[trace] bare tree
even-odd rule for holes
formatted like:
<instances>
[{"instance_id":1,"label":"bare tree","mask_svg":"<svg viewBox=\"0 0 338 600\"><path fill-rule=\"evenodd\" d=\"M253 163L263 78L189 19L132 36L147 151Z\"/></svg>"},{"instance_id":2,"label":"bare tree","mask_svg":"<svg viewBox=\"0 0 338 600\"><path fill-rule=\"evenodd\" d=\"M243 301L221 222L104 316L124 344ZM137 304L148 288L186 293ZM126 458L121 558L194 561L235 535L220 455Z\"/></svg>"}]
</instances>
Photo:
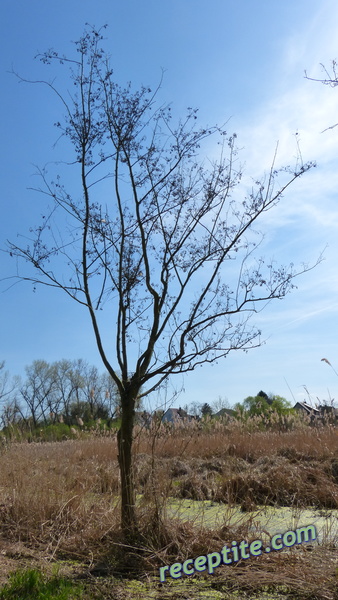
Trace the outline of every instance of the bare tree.
<instances>
[{"instance_id":1,"label":"bare tree","mask_svg":"<svg viewBox=\"0 0 338 600\"><path fill-rule=\"evenodd\" d=\"M217 413L223 409L230 409L230 404L228 399L225 395L223 398L220 394L217 399L212 402L211 406L214 414Z\"/></svg>"},{"instance_id":2,"label":"bare tree","mask_svg":"<svg viewBox=\"0 0 338 600\"><path fill-rule=\"evenodd\" d=\"M5 402L13 392L17 386L17 380L10 377L9 371L5 370L5 361L1 361L0 364L0 403Z\"/></svg>"},{"instance_id":3,"label":"bare tree","mask_svg":"<svg viewBox=\"0 0 338 600\"><path fill-rule=\"evenodd\" d=\"M196 110L188 109L186 117L175 124L170 106L157 105L158 92L144 87L135 92L129 84L123 89L114 80L108 57L101 48L102 32L88 28L76 45L76 57L69 58L51 50L40 56L42 62L70 69L72 91L58 89L54 82L42 81L60 100L65 116L57 125L61 135L69 140L74 151L73 166L82 194L70 192L61 182L59 163L55 179L46 168L39 170L42 182L38 190L49 198L52 207L44 213L41 223L22 245L9 241L8 253L34 269L16 273L15 278L60 289L88 310L101 359L120 393L121 427L118 433L118 454L121 477L122 527L126 535L137 532L132 457L133 431L136 402L160 387L168 377L194 370L198 366L224 359L232 350L246 350L261 345L260 332L248 322L250 317L273 299L282 298L293 288L296 275L308 269L304 264L298 273L291 266L280 266L253 255L261 239L255 230L259 218L277 204L288 187L313 165L298 163L294 168L277 171L273 163L269 173L249 190L243 191L240 168L237 163L236 135L229 136L221 127L198 128ZM214 139L219 159L207 162L200 157L203 144ZM108 354L107 333L114 338L114 352Z\"/></svg>"},{"instance_id":4,"label":"bare tree","mask_svg":"<svg viewBox=\"0 0 338 600\"><path fill-rule=\"evenodd\" d=\"M313 78L308 76L307 71L305 71L305 78L311 81L318 82L331 87L336 87L338 84L338 64L336 60L331 60L331 70L327 69L324 64L320 65L324 73L324 77L320 78ZM323 133L338 126L338 123L332 124L334 125L329 126L321 132Z\"/></svg>"},{"instance_id":5,"label":"bare tree","mask_svg":"<svg viewBox=\"0 0 338 600\"><path fill-rule=\"evenodd\" d=\"M50 364L43 360L35 360L32 364L26 367L26 378L19 391L21 398L24 402L29 412L33 426L36 427L42 421L45 425L49 422L51 414L56 414L59 403L56 399L55 395L56 387L56 371L55 366Z\"/></svg>"},{"instance_id":6,"label":"bare tree","mask_svg":"<svg viewBox=\"0 0 338 600\"><path fill-rule=\"evenodd\" d=\"M17 396L18 390L20 386L20 379L16 376L11 378L9 371L5 370L5 361L0 361L0 420L5 428L7 427L15 422L20 412L18 407Z\"/></svg>"},{"instance_id":7,"label":"bare tree","mask_svg":"<svg viewBox=\"0 0 338 600\"><path fill-rule=\"evenodd\" d=\"M119 401L119 396L118 392L117 387L114 381L107 371L101 374L101 388L104 395L101 399L101 404L108 410L109 420L113 418L118 415L119 411L120 402Z\"/></svg>"},{"instance_id":8,"label":"bare tree","mask_svg":"<svg viewBox=\"0 0 338 600\"><path fill-rule=\"evenodd\" d=\"M81 359L70 361L72 360L63 359L52 364L55 372L55 381L54 394L56 398L55 403L56 418L61 418L61 413L67 424L69 424L71 420L71 405L80 401L80 396L85 384L83 373L86 363Z\"/></svg>"}]
</instances>

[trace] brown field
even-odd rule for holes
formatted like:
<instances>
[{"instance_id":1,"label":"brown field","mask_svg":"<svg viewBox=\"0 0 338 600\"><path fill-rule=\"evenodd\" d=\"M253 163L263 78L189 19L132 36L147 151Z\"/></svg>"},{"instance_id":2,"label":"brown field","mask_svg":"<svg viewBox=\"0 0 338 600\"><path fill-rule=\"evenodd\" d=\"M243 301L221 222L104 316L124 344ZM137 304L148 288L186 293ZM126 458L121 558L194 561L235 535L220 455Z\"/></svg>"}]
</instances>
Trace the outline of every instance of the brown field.
<instances>
[{"instance_id":1,"label":"brown field","mask_svg":"<svg viewBox=\"0 0 338 600\"><path fill-rule=\"evenodd\" d=\"M258 505L308 507L338 509L338 429L332 426L316 428L301 425L290 431L255 431L243 426L209 422L203 427L194 425L168 430L160 426L151 430L137 429L135 439L135 474L140 524L140 537L134 548L127 548L123 545L119 527L119 477L115 436L83 434L79 439L44 443L11 443L0 451L0 584L4 582L9 572L19 566L33 565L48 571L57 562L69 576L83 578L92 594L91 582L95 579L96 590L103 590L100 598L142 598L147 596L124 595L123 588L114 577L136 577L143 581L152 581L160 566L211 552L234 539L249 539L250 514ZM240 589L244 594L277 589L292 598L338 598L337 548L331 542L318 545L306 545L243 561L227 569L226 578L223 569L213 576L207 575L191 578L218 589L227 598L231 590ZM169 497L202 500L240 505L244 517L235 528L225 521L220 528L207 530L193 521L167 520L165 509ZM190 598L183 595L175 596L175 582L163 589L158 580L152 584L158 595L147 597ZM114 593L111 597L107 588L107 580Z\"/></svg>"}]
</instances>

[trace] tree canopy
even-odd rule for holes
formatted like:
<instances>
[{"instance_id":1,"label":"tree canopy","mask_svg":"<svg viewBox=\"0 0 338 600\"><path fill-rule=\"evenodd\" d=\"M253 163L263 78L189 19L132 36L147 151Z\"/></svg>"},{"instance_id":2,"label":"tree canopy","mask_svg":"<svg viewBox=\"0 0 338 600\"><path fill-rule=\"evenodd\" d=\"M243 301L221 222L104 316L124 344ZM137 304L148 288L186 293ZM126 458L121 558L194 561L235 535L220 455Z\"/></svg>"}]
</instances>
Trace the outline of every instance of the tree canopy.
<instances>
[{"instance_id":1,"label":"tree canopy","mask_svg":"<svg viewBox=\"0 0 338 600\"><path fill-rule=\"evenodd\" d=\"M292 408L291 403L279 395L269 394L269 395L262 391L261 391L255 396L250 396L244 399L243 403L239 403L234 407L238 412L247 414L247 416L266 415L273 412L280 414L278 415L288 414Z\"/></svg>"}]
</instances>

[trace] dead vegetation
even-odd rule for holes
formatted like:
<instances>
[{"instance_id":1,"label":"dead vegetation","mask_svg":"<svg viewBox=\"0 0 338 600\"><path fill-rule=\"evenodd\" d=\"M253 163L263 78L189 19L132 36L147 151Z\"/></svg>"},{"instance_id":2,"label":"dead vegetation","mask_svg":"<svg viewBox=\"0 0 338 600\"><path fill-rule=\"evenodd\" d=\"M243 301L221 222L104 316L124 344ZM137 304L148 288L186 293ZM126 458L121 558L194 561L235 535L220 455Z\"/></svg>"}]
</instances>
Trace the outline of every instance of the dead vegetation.
<instances>
[{"instance_id":1,"label":"dead vegetation","mask_svg":"<svg viewBox=\"0 0 338 600\"><path fill-rule=\"evenodd\" d=\"M3 449L0 456L0 537L3 548L12 548L19 543L29 552L44 556L44 561L51 562L62 559L76 561L87 574L135 576L157 574L160 566L211 552L234 539L250 539L250 512L261 505L327 508L338 508L338 436L335 427L323 427L317 430L306 427L284 432L249 431L219 423L202 431L197 425L167 431L162 427L152 430L137 428L135 444L135 463L138 504L141 525L137 542L132 549L121 545L119 495L119 475L115 437L105 436L51 443L13 443ZM209 580L212 588L222 590L238 587L251 592L281 585L302 597L334 598L334 562L337 558L335 548L307 546L244 561L227 570L226 581L221 572ZM195 523L168 519L164 510L169 497L237 504L242 507L243 517L235 527L226 521L219 527L206 529ZM329 571L319 574L319 552L325 555ZM0 558L0 572L3 577L7 571L2 572L9 549ZM315 576L324 582L321 593L315 590ZM304 569L312 569L310 576L304 574Z\"/></svg>"}]
</instances>

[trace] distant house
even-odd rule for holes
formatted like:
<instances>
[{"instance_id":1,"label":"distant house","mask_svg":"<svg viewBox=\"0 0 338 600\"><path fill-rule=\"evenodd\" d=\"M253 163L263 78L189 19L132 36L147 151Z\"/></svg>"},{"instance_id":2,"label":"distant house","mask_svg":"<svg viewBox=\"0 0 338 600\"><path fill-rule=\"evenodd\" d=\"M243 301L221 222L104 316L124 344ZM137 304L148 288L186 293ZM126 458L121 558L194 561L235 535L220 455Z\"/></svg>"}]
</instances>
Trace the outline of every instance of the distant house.
<instances>
[{"instance_id":1,"label":"distant house","mask_svg":"<svg viewBox=\"0 0 338 600\"><path fill-rule=\"evenodd\" d=\"M313 418L318 417L322 414L320 410L317 408L315 408L310 405L304 401L305 402L297 402L294 406L293 408L298 411Z\"/></svg>"},{"instance_id":2,"label":"distant house","mask_svg":"<svg viewBox=\"0 0 338 600\"><path fill-rule=\"evenodd\" d=\"M338 423L338 409L332 406L326 405L322 405L315 408L305 402L297 402L294 407L295 410L302 412L310 417L312 421L316 420L323 422Z\"/></svg>"},{"instance_id":3,"label":"distant house","mask_svg":"<svg viewBox=\"0 0 338 600\"><path fill-rule=\"evenodd\" d=\"M228 418L228 420L232 420L236 417L236 413L237 414L235 410L226 408L224 408L211 416L216 417L221 417Z\"/></svg>"},{"instance_id":4,"label":"distant house","mask_svg":"<svg viewBox=\"0 0 338 600\"><path fill-rule=\"evenodd\" d=\"M190 420L194 419L194 417L190 416L186 411L180 408L168 408L164 413L162 417L162 421L163 423L167 423L176 424L181 423L185 420L191 421Z\"/></svg>"}]
</instances>

